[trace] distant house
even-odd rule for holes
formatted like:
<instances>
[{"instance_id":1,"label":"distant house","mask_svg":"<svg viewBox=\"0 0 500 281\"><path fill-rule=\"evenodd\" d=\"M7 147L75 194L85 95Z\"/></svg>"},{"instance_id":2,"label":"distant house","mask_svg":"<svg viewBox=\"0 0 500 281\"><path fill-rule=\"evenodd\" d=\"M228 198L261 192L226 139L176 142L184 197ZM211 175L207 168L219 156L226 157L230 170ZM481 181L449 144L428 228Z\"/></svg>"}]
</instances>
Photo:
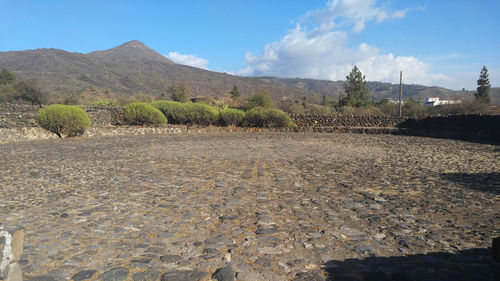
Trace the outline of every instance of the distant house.
<instances>
[{"instance_id":1,"label":"distant house","mask_svg":"<svg viewBox=\"0 0 500 281\"><path fill-rule=\"evenodd\" d=\"M387 100L389 103L399 105L399 100L396 100L392 98L387 98ZM404 102L404 101L401 101L402 105L406 104Z\"/></svg>"},{"instance_id":2,"label":"distant house","mask_svg":"<svg viewBox=\"0 0 500 281\"><path fill-rule=\"evenodd\" d=\"M439 97L428 97L427 99L426 97L425 105L428 106L448 105L453 104L461 104L461 101L459 100L451 101L453 100L440 100Z\"/></svg>"}]
</instances>

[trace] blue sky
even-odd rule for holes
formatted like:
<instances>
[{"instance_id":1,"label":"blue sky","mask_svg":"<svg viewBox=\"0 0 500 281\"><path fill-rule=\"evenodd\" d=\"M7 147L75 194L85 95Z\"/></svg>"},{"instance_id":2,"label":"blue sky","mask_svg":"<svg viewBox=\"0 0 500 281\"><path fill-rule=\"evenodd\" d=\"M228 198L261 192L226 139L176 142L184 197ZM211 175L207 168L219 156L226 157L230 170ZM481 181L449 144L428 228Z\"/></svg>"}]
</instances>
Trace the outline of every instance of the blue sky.
<instances>
[{"instance_id":1,"label":"blue sky","mask_svg":"<svg viewBox=\"0 0 500 281\"><path fill-rule=\"evenodd\" d=\"M343 80L356 63L370 81L398 82L400 69L405 83L436 85L454 89L474 89L482 65L488 66L492 86L500 87L500 0L417 1L391 0L380 1L372 0L287 0L246 0L123 1L113 0L86 1L48 0L44 1L26 0L0 0L0 51L6 51L42 48L55 48L84 53L111 48L131 40L138 40L175 61L216 71L223 71L240 75L266 75L282 77L303 77L319 79Z\"/></svg>"}]
</instances>

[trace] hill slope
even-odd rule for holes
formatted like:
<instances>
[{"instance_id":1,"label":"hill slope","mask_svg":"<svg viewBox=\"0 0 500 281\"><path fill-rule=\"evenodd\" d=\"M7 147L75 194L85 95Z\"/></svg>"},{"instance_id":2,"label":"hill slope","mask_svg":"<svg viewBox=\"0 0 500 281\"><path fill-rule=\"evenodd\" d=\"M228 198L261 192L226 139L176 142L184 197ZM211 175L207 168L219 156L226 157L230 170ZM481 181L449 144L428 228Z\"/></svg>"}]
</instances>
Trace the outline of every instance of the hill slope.
<instances>
[{"instance_id":1,"label":"hill slope","mask_svg":"<svg viewBox=\"0 0 500 281\"><path fill-rule=\"evenodd\" d=\"M264 87L277 99L284 97L295 99L306 96L308 101L319 102L323 94L331 98L337 98L343 88L343 81L332 81L292 78L254 77L242 77L176 64L162 55L138 41L130 41L114 48L102 51L97 51L86 54L74 53L56 49L41 49L21 51L0 52L0 68L5 67L19 76L35 80L41 84L49 91L59 93L80 93L89 88L109 89L116 93L124 94L141 93L149 93L158 95L165 92L169 85L179 82L186 82L190 84L193 96L219 96L229 93L235 84L245 96L255 93L258 87ZM417 85L404 85L404 97L413 97L421 102L428 96L437 95L443 98L456 98L473 97L472 92L455 91L436 87L429 87ZM376 99L389 98L397 98L399 94L399 85L379 82L368 82L368 86L371 96ZM500 91L492 90L492 101L500 103Z\"/></svg>"}]
</instances>

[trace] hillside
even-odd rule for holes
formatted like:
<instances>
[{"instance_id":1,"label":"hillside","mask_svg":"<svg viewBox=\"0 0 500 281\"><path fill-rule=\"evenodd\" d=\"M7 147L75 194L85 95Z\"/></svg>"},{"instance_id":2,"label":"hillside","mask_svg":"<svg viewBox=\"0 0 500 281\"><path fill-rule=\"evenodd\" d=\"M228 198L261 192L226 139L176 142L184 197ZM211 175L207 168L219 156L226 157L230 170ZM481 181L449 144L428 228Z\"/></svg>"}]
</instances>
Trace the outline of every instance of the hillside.
<instances>
[{"instance_id":1,"label":"hillside","mask_svg":"<svg viewBox=\"0 0 500 281\"><path fill-rule=\"evenodd\" d=\"M291 97L307 95L315 95L304 89L294 88L277 81L266 83L254 78L240 77L223 73L214 72L174 63L155 51L138 41L131 41L109 50L92 52L87 54L74 53L55 49L43 49L9 52L0 52L0 68L6 67L17 75L38 81L49 91L60 93L80 93L86 89L93 88L111 89L113 92L122 94L143 93L159 94L164 93L168 86L174 83L184 81L189 83L194 96L200 95L215 96L229 93L234 85L238 86L243 93L247 95L254 93L258 87L262 86L270 90L276 98L286 95Z\"/></svg>"},{"instance_id":2,"label":"hillside","mask_svg":"<svg viewBox=\"0 0 500 281\"><path fill-rule=\"evenodd\" d=\"M114 48L102 51L97 51L86 54L74 53L56 49L41 49L21 51L0 52L0 68L6 67L18 76L35 80L50 92L62 94L71 93L78 94L89 88L109 89L116 93L126 95L138 93L145 93L160 95L171 85L178 82L186 82L190 84L193 96L220 96L229 93L235 84L245 96L255 93L258 87L262 87L268 90L274 98L279 99L283 97L294 99L306 97L308 101L319 102L323 94L331 98L337 98L343 88L343 81L333 81L293 78L255 77L242 77L176 64L139 41L131 41ZM404 97L412 97L419 101L424 101L426 97L436 95L446 99L461 99L474 96L472 92L455 91L437 87L429 87L418 85L404 85L403 89ZM399 85L380 82L368 82L369 93L374 99L393 98L397 99L399 92ZM500 104L500 90L492 89L492 99L495 103Z\"/></svg>"}]
</instances>

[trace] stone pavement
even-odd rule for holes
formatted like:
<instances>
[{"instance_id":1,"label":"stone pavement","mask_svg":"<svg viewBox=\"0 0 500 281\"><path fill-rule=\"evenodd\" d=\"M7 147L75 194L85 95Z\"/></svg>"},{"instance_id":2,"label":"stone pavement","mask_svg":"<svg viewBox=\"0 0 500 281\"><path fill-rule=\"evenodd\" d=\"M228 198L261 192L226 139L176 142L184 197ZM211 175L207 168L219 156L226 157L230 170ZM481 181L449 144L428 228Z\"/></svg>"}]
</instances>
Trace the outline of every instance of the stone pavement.
<instances>
[{"instance_id":1,"label":"stone pavement","mask_svg":"<svg viewBox=\"0 0 500 281\"><path fill-rule=\"evenodd\" d=\"M24 254L20 262L25 280L284 280L469 280L494 280L496 265L488 250L492 238L500 235L500 150L498 146L448 140L386 135L271 133L211 133L82 138L0 144L0 223L25 227Z\"/></svg>"}]
</instances>

